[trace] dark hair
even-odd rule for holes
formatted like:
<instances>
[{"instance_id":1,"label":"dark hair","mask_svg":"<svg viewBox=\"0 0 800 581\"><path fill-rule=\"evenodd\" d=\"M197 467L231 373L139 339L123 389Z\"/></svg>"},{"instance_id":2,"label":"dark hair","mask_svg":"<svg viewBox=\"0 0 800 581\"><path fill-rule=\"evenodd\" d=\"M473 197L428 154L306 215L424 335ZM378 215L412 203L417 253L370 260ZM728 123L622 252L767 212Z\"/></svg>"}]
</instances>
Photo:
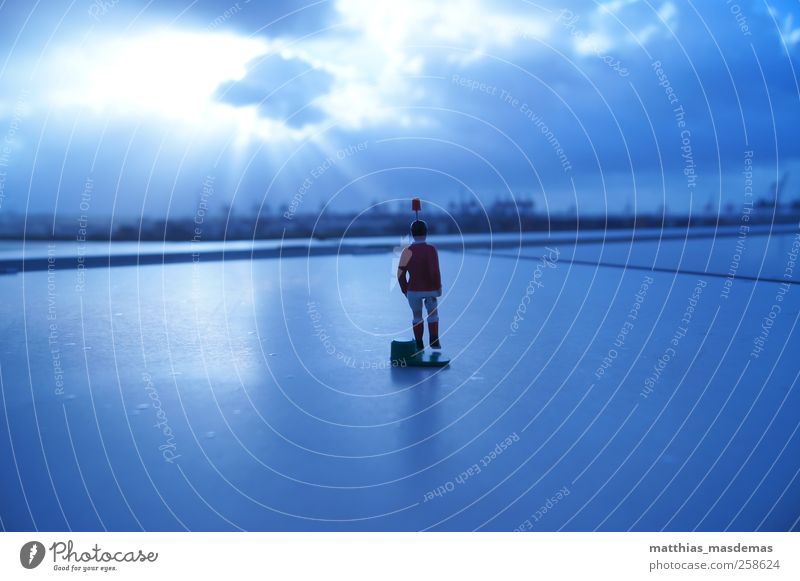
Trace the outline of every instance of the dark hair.
<instances>
[{"instance_id":1,"label":"dark hair","mask_svg":"<svg viewBox=\"0 0 800 581\"><path fill-rule=\"evenodd\" d=\"M410 229L412 237L423 237L427 235L427 226L425 222L421 220L415 220L411 225Z\"/></svg>"}]
</instances>

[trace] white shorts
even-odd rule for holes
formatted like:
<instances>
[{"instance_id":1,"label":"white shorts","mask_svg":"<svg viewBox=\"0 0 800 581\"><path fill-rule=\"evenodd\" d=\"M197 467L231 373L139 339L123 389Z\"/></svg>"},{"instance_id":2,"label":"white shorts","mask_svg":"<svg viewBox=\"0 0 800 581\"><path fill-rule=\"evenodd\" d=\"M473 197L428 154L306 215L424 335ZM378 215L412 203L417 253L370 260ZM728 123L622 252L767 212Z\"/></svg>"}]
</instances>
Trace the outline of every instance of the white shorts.
<instances>
[{"instance_id":1,"label":"white shorts","mask_svg":"<svg viewBox=\"0 0 800 581\"><path fill-rule=\"evenodd\" d=\"M414 313L413 322L415 324L422 321L422 316L423 302L427 311L429 322L438 322L438 302L437 298L441 295L441 290L435 291L412 291L408 290L406 296L413 313Z\"/></svg>"}]
</instances>

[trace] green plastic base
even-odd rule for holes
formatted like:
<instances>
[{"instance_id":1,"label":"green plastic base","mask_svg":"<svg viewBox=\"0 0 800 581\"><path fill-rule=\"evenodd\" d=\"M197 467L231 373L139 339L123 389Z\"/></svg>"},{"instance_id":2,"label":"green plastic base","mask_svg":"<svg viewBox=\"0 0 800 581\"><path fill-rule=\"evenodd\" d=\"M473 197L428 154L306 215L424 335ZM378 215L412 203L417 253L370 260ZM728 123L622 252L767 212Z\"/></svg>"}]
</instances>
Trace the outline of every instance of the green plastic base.
<instances>
[{"instance_id":1,"label":"green plastic base","mask_svg":"<svg viewBox=\"0 0 800 581\"><path fill-rule=\"evenodd\" d=\"M432 352L424 352L420 355L410 358L406 358L406 365L410 367L443 367L449 365L449 359L437 350Z\"/></svg>"},{"instance_id":2,"label":"green plastic base","mask_svg":"<svg viewBox=\"0 0 800 581\"><path fill-rule=\"evenodd\" d=\"M418 355L415 340L393 340L391 346L391 361L393 366L398 367L443 367L448 365L450 360L439 351L424 351Z\"/></svg>"}]
</instances>

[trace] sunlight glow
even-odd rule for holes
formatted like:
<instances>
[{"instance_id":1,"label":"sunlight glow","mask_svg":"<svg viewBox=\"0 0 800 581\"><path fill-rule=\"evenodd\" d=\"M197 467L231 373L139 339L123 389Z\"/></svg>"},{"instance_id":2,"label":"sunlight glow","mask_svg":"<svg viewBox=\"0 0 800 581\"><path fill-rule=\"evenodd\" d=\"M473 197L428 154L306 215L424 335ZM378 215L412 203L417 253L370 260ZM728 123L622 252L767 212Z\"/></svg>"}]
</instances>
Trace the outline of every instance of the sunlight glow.
<instances>
[{"instance_id":1,"label":"sunlight glow","mask_svg":"<svg viewBox=\"0 0 800 581\"><path fill-rule=\"evenodd\" d=\"M241 79L246 73L246 64L255 58L268 52L269 48L265 40L240 37L233 35L178 31L163 29L139 37L111 39L99 45L94 44L89 55L89 48L73 49L63 54L58 64L63 81L53 95L57 103L63 105L82 105L98 111L115 113L152 114L168 118L195 121L215 113L214 109L224 107L213 99L216 90L223 82Z\"/></svg>"},{"instance_id":2,"label":"sunlight glow","mask_svg":"<svg viewBox=\"0 0 800 581\"><path fill-rule=\"evenodd\" d=\"M485 0L466 0L456 6L437 5L423 0L336 0L336 9L346 36L312 37L299 44L287 38L244 37L233 33L161 28L137 35L104 36L88 45L61 48L51 63L47 94L52 105L64 109L85 109L102 116L148 118L155 122L183 123L205 133L231 131L240 146L255 140L295 139L313 135L330 123L345 129L358 129L382 123L410 124L417 117L397 109L424 98L424 90L415 80L437 56L432 44L448 54L446 61L464 67L494 50L530 43L532 39L547 36L550 24L538 20L498 12ZM325 72L334 80L328 92L309 98L325 118L298 128L264 114L255 92L254 101L238 105L219 98L218 90L228 82L242 80L248 75L248 66L273 53ZM253 86L270 86L269 80L254 79Z\"/></svg>"},{"instance_id":3,"label":"sunlight glow","mask_svg":"<svg viewBox=\"0 0 800 581\"><path fill-rule=\"evenodd\" d=\"M53 109L86 112L124 122L127 118L181 126L200 136L218 138L221 133L231 133L240 148L253 141L296 139L313 136L329 127L350 131L383 124L405 126L430 123L424 112L409 111L409 106L424 102L442 66L467 69L482 59L532 53L551 43L568 42L579 56L587 57L644 42L675 23L678 10L670 0L659 1L658 22L649 19L625 40L613 24L612 13L636 9L633 0L609 0L580 22L580 34L568 34L557 11L511 13L486 0L465 0L450 5L420 0L335 0L334 34L313 34L298 40L290 36L248 37L229 32L162 27L136 34L104 32L87 44L57 47L45 67L40 93ZM295 63L297 70L316 70L328 81L288 98L277 91L286 79L265 77L274 74L258 68L259 58L273 55ZM221 97L219 92L227 83L241 80L239 100ZM306 124L285 121L294 111L306 108L313 113Z\"/></svg>"}]
</instances>

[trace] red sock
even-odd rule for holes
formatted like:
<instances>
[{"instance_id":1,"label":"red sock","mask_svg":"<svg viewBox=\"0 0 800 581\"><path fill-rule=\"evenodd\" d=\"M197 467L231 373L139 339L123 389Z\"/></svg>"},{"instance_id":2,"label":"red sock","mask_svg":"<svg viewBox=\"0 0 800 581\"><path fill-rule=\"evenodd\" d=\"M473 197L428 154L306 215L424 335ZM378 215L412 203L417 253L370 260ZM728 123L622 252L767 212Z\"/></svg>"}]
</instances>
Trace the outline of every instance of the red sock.
<instances>
[{"instance_id":1,"label":"red sock","mask_svg":"<svg viewBox=\"0 0 800 581\"><path fill-rule=\"evenodd\" d=\"M440 348L439 335L439 325L438 321L436 322L428 322L430 344L432 348Z\"/></svg>"},{"instance_id":2,"label":"red sock","mask_svg":"<svg viewBox=\"0 0 800 581\"><path fill-rule=\"evenodd\" d=\"M413 330L415 339L418 346L422 345L423 343L424 326L422 322L420 322L413 325Z\"/></svg>"}]
</instances>

